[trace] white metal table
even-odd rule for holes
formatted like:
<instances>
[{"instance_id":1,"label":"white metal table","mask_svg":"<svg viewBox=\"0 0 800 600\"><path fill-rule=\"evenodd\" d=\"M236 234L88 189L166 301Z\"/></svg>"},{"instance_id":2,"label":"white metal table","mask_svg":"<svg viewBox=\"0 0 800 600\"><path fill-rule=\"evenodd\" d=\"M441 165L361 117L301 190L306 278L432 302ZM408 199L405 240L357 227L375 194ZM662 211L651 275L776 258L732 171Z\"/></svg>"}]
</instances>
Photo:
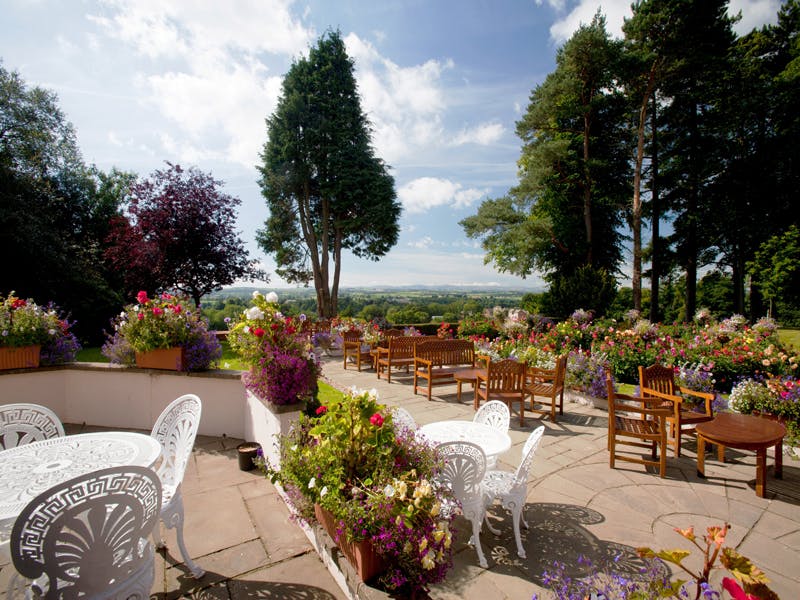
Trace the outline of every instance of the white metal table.
<instances>
[{"instance_id":1,"label":"white metal table","mask_svg":"<svg viewBox=\"0 0 800 600\"><path fill-rule=\"evenodd\" d=\"M113 466L130 465L153 467L161 456L161 444L149 435L131 432L107 431L103 432L72 435L48 439L0 451L0 521L15 519L29 501L42 492L59 483L86 473Z\"/></svg>"},{"instance_id":2,"label":"white metal table","mask_svg":"<svg viewBox=\"0 0 800 600\"><path fill-rule=\"evenodd\" d=\"M508 433L499 430L485 424L472 421L452 420L447 420L430 423L422 426L419 431L424 437L435 444L456 441L466 441L474 443L482 448L488 460L502 454L511 448L511 439Z\"/></svg>"}]
</instances>

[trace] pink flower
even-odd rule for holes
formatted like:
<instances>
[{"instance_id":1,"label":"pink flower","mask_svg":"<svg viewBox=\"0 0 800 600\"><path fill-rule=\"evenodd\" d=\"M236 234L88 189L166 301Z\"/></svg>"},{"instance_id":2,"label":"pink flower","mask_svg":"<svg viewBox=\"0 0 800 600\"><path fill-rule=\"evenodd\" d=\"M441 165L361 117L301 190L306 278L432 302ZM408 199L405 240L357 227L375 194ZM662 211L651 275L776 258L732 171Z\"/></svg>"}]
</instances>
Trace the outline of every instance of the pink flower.
<instances>
[{"instance_id":1,"label":"pink flower","mask_svg":"<svg viewBox=\"0 0 800 600\"><path fill-rule=\"evenodd\" d=\"M152 309L152 313L153 315L158 316L162 315L164 311L163 310L162 308L155 306Z\"/></svg>"},{"instance_id":2,"label":"pink flower","mask_svg":"<svg viewBox=\"0 0 800 600\"><path fill-rule=\"evenodd\" d=\"M384 421L384 419L380 413L374 413L370 418L370 423L375 426L377 427L381 427Z\"/></svg>"},{"instance_id":3,"label":"pink flower","mask_svg":"<svg viewBox=\"0 0 800 600\"><path fill-rule=\"evenodd\" d=\"M259 327L252 330L252 331L255 336L259 338L263 336L265 334L265 330Z\"/></svg>"},{"instance_id":4,"label":"pink flower","mask_svg":"<svg viewBox=\"0 0 800 600\"><path fill-rule=\"evenodd\" d=\"M144 319L144 314L142 312L138 312L140 313L137 313L137 319L140 321Z\"/></svg>"},{"instance_id":5,"label":"pink flower","mask_svg":"<svg viewBox=\"0 0 800 600\"><path fill-rule=\"evenodd\" d=\"M137 301L141 304L147 303L149 301L148 296L146 291L139 291L137 295Z\"/></svg>"},{"instance_id":6,"label":"pink flower","mask_svg":"<svg viewBox=\"0 0 800 600\"><path fill-rule=\"evenodd\" d=\"M321 406L316 409L316 414L319 415L325 414L327 411L327 407L325 406Z\"/></svg>"},{"instance_id":7,"label":"pink flower","mask_svg":"<svg viewBox=\"0 0 800 600\"><path fill-rule=\"evenodd\" d=\"M745 592L733 578L725 577L722 581L722 586L731 596L735 600L757 600L757 596L752 595Z\"/></svg>"}]
</instances>

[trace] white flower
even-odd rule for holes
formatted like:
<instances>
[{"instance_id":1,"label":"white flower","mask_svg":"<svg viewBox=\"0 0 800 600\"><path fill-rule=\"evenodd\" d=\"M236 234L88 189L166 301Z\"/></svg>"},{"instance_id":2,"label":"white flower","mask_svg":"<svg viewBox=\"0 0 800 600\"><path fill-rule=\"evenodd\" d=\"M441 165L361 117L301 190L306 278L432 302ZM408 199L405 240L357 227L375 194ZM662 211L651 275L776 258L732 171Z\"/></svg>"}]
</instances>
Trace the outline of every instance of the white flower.
<instances>
[{"instance_id":1,"label":"white flower","mask_svg":"<svg viewBox=\"0 0 800 600\"><path fill-rule=\"evenodd\" d=\"M246 325L245 325L243 329L243 330L245 333L249 333L250 331L250 327Z\"/></svg>"},{"instance_id":2,"label":"white flower","mask_svg":"<svg viewBox=\"0 0 800 600\"><path fill-rule=\"evenodd\" d=\"M254 300L259 298L263 296L262 295L260 291L257 290L252 293L252 297Z\"/></svg>"},{"instance_id":3,"label":"white flower","mask_svg":"<svg viewBox=\"0 0 800 600\"><path fill-rule=\"evenodd\" d=\"M377 400L378 398L378 392L376 388L373 388L369 390L369 395L371 399Z\"/></svg>"},{"instance_id":4,"label":"white flower","mask_svg":"<svg viewBox=\"0 0 800 600\"><path fill-rule=\"evenodd\" d=\"M383 490L384 494L387 498L389 498L393 497L395 493L395 489L391 484L387 484Z\"/></svg>"},{"instance_id":5,"label":"white flower","mask_svg":"<svg viewBox=\"0 0 800 600\"><path fill-rule=\"evenodd\" d=\"M250 308L245 311L245 315L247 319L252 320L262 319L265 317L265 313L259 307L255 306Z\"/></svg>"},{"instance_id":6,"label":"white flower","mask_svg":"<svg viewBox=\"0 0 800 600\"><path fill-rule=\"evenodd\" d=\"M310 489L313 489L316 485L316 479L317 478L313 477L309 480L308 484L308 488Z\"/></svg>"},{"instance_id":7,"label":"white flower","mask_svg":"<svg viewBox=\"0 0 800 600\"><path fill-rule=\"evenodd\" d=\"M320 490L320 495L321 497L326 495L328 492L328 488L329 487L325 486Z\"/></svg>"},{"instance_id":8,"label":"white flower","mask_svg":"<svg viewBox=\"0 0 800 600\"><path fill-rule=\"evenodd\" d=\"M48 330L49 335L54 335L56 334L56 330L51 328L51 329Z\"/></svg>"},{"instance_id":9,"label":"white flower","mask_svg":"<svg viewBox=\"0 0 800 600\"><path fill-rule=\"evenodd\" d=\"M278 295L274 292L269 292L265 297L266 301L272 303L277 303L278 301Z\"/></svg>"}]
</instances>

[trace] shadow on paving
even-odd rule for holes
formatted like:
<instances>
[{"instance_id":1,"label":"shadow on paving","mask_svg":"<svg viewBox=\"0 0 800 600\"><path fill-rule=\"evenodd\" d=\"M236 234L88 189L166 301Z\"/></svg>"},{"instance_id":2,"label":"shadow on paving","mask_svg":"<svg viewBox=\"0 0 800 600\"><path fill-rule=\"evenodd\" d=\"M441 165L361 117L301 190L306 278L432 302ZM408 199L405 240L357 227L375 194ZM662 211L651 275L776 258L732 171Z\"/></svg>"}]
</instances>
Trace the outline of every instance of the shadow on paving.
<instances>
[{"instance_id":1,"label":"shadow on paving","mask_svg":"<svg viewBox=\"0 0 800 600\"><path fill-rule=\"evenodd\" d=\"M517 556L510 513L502 514L501 520L491 517L493 526L501 530L499 537L485 531L481 535L481 541L492 571L501 574L523 578L545 588L549 587L548 573L553 574L555 563L560 563L564 576L574 579L583 578L601 569L612 575L617 575L629 580L648 581L654 576L653 568L646 572L648 561L640 558L634 547L599 539L584 526L602 523L605 519L602 514L592 509L575 505L555 503L528 503L523 516L531 528L522 530L522 541L527 557L523 559ZM448 577L448 588L461 595L473 583L457 566ZM654 571L659 576L670 576L670 569L666 564L659 562ZM468 560L478 564L474 548L465 548ZM461 520L457 531L469 530L468 524Z\"/></svg>"}]
</instances>

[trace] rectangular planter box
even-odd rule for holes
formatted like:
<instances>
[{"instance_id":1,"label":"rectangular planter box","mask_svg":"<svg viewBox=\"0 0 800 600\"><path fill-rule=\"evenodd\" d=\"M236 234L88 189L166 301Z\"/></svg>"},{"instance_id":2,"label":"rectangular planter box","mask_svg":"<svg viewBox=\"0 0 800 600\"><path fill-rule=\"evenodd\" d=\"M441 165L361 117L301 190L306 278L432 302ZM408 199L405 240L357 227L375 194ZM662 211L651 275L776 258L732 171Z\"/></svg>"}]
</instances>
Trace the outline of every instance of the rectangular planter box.
<instances>
[{"instance_id":1,"label":"rectangular planter box","mask_svg":"<svg viewBox=\"0 0 800 600\"><path fill-rule=\"evenodd\" d=\"M136 362L136 366L140 368L145 368L180 371L184 361L184 351L183 347L172 347L174 348L159 349L143 352L136 352L135 356Z\"/></svg>"},{"instance_id":2,"label":"rectangular planter box","mask_svg":"<svg viewBox=\"0 0 800 600\"><path fill-rule=\"evenodd\" d=\"M316 518L328 534L334 541L357 572L362 581L367 582L386 570L386 564L383 558L373 548L369 539L358 542L349 542L343 537L337 541L336 536L337 524L332 514L315 503L314 509Z\"/></svg>"},{"instance_id":3,"label":"rectangular planter box","mask_svg":"<svg viewBox=\"0 0 800 600\"><path fill-rule=\"evenodd\" d=\"M39 367L40 361L40 345L32 345L21 347L0 347L0 370L5 370L27 368L35 368Z\"/></svg>"}]
</instances>

